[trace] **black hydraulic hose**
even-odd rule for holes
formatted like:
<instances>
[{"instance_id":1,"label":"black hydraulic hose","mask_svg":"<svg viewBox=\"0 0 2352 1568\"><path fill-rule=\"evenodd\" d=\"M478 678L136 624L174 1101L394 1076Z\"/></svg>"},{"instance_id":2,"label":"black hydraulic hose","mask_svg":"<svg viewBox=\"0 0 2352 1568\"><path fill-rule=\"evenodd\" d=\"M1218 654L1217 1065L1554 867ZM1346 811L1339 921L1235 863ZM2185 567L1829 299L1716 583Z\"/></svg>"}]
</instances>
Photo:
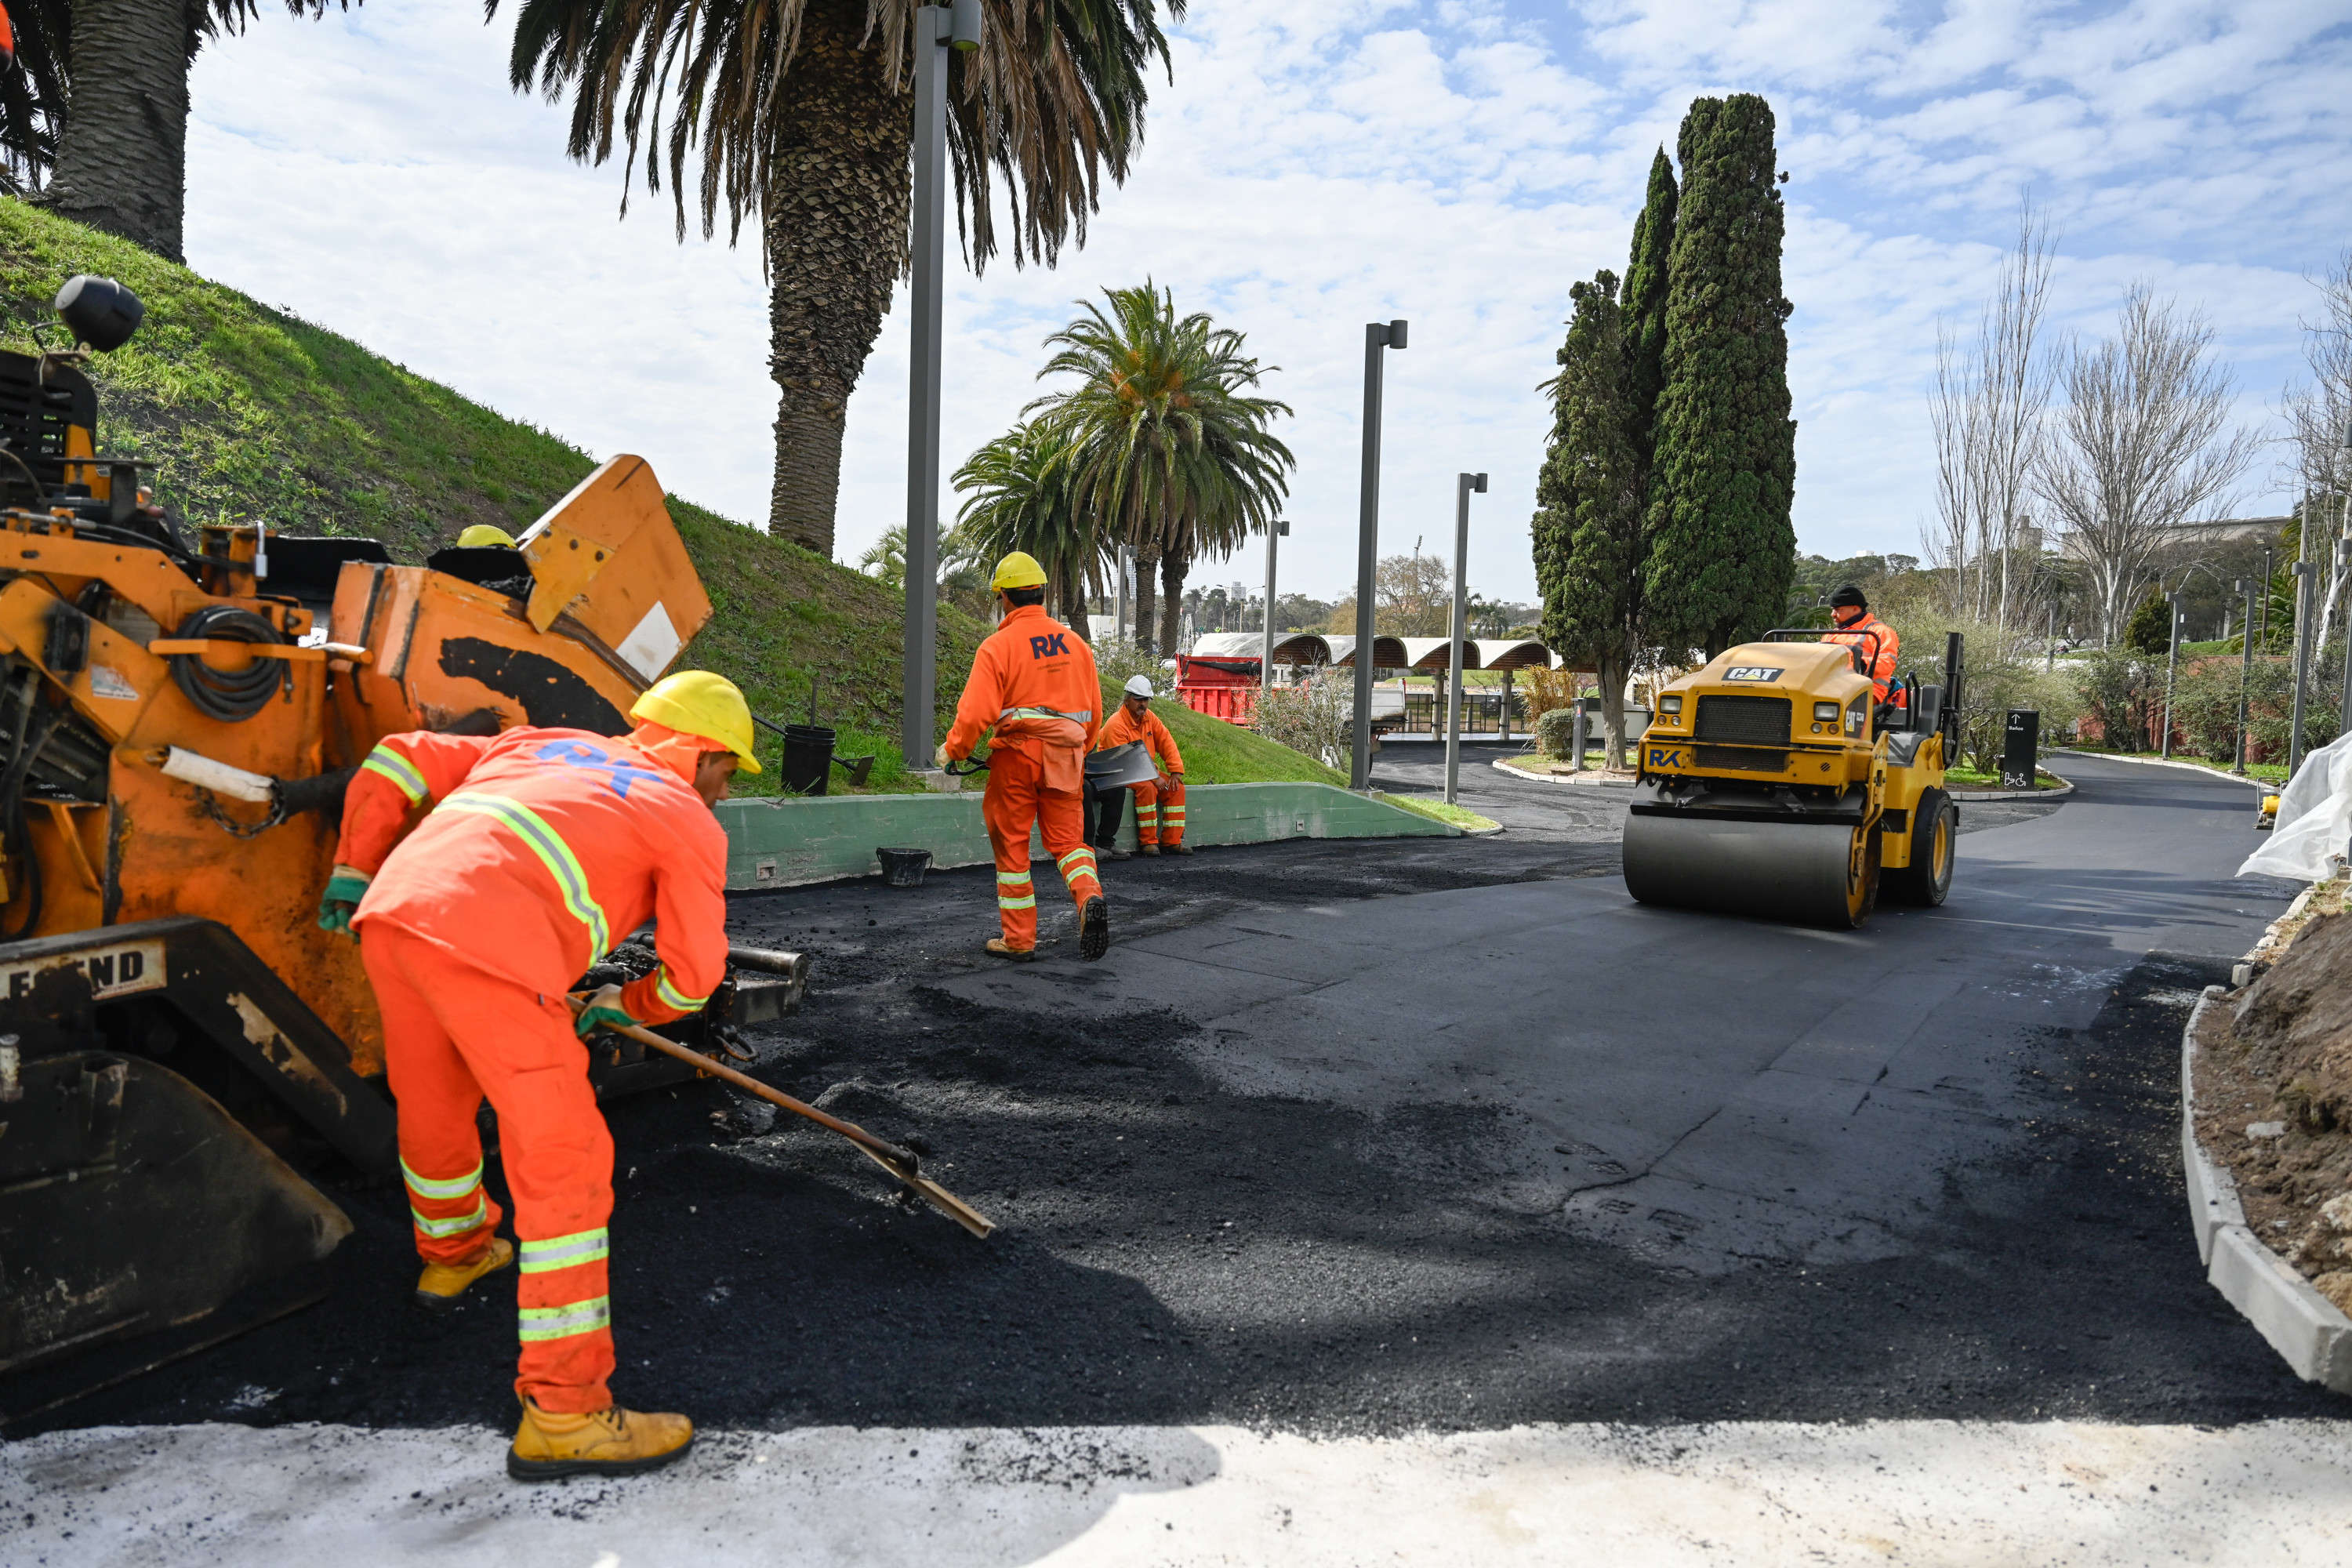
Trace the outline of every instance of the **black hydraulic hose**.
<instances>
[{"instance_id":1,"label":"black hydraulic hose","mask_svg":"<svg viewBox=\"0 0 2352 1568\"><path fill-rule=\"evenodd\" d=\"M256 658L244 671L227 672L209 667L199 654L179 654L169 657L173 680L194 705L208 717L223 722L243 721L260 710L289 678L289 668L278 658ZM282 644L284 639L271 623L254 612L228 605L212 605L192 614L173 635L180 639L217 639L258 644Z\"/></svg>"},{"instance_id":2,"label":"black hydraulic hose","mask_svg":"<svg viewBox=\"0 0 2352 1568\"><path fill-rule=\"evenodd\" d=\"M41 869L25 825L23 793L29 766L67 719L68 711L60 708L37 727L19 724L16 749L0 778L0 842L5 844L10 862L23 865L27 895L26 914L15 931L5 933L12 941L37 931L45 901ZM29 679L21 696L28 713L37 689Z\"/></svg>"}]
</instances>

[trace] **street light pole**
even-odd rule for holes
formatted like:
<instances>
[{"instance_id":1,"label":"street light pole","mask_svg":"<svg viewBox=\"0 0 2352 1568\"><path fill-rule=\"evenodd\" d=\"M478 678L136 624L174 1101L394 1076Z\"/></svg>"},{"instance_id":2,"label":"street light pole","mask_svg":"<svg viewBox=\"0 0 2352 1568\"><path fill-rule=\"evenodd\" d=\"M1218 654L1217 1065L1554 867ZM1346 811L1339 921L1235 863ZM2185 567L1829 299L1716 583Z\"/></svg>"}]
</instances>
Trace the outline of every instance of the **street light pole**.
<instances>
[{"instance_id":1,"label":"street light pole","mask_svg":"<svg viewBox=\"0 0 2352 1568\"><path fill-rule=\"evenodd\" d=\"M1261 667L1261 701L1270 689L1271 661L1275 640L1274 622L1276 599L1278 540L1288 533L1290 525L1286 520L1273 520L1268 526Z\"/></svg>"},{"instance_id":2,"label":"street light pole","mask_svg":"<svg viewBox=\"0 0 2352 1568\"><path fill-rule=\"evenodd\" d=\"M1379 497L1384 349L1405 349L1409 324L1402 319L1365 325L1365 365L1361 469L1360 482L1360 542L1356 624L1354 700L1352 717L1350 788L1360 792L1370 789L1370 732L1374 637L1374 596L1377 563Z\"/></svg>"},{"instance_id":3,"label":"street light pole","mask_svg":"<svg viewBox=\"0 0 2352 1568\"><path fill-rule=\"evenodd\" d=\"M2163 710L2163 727L2159 752L2161 758L2169 759L2173 722L2173 706L2179 652L2185 616L2180 606L2186 591L2182 591L2165 595L2171 612L2167 680Z\"/></svg>"},{"instance_id":4,"label":"street light pole","mask_svg":"<svg viewBox=\"0 0 2352 1568\"><path fill-rule=\"evenodd\" d=\"M2256 580L2241 578L2234 581L2233 589L2244 596L2246 603L2245 617L2242 629L2242 656L2241 686L2237 707L2237 737L2233 772L2242 777L2247 773L2246 741L2249 683L2253 646L2253 628Z\"/></svg>"},{"instance_id":5,"label":"street light pole","mask_svg":"<svg viewBox=\"0 0 2352 1568\"><path fill-rule=\"evenodd\" d=\"M2287 775L2291 780L2298 767L2302 752L2308 674L2309 586L2313 563L2298 559L2290 569L2295 580L2295 610L2293 693Z\"/></svg>"},{"instance_id":6,"label":"street light pole","mask_svg":"<svg viewBox=\"0 0 2352 1568\"><path fill-rule=\"evenodd\" d=\"M1466 560L1470 494L1488 491L1488 474L1465 472L1457 475L1457 513L1454 558L1454 587L1448 675L1444 800L1449 805L1457 803L1461 710L1465 697L1464 667L1466 618Z\"/></svg>"},{"instance_id":7,"label":"street light pole","mask_svg":"<svg viewBox=\"0 0 2352 1568\"><path fill-rule=\"evenodd\" d=\"M914 100L911 261L911 381L909 403L902 705L902 751L909 771L933 767L941 362L941 316L946 160L946 83L949 49L973 50L980 44L981 0L954 0L952 6L925 5L913 10Z\"/></svg>"}]
</instances>

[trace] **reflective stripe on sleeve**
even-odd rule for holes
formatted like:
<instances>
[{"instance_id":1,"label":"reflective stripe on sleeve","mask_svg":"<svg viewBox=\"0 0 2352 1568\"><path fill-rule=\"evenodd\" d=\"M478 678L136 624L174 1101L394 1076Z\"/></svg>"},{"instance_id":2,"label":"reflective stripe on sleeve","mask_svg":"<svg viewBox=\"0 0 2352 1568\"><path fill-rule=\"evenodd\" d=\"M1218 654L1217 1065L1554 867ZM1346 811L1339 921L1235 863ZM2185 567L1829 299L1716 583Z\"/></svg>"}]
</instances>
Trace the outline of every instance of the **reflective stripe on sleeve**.
<instances>
[{"instance_id":1,"label":"reflective stripe on sleeve","mask_svg":"<svg viewBox=\"0 0 2352 1568\"><path fill-rule=\"evenodd\" d=\"M546 1272L605 1259L608 1256L608 1230L603 1227L552 1238L520 1241L520 1269L526 1274Z\"/></svg>"},{"instance_id":2,"label":"reflective stripe on sleeve","mask_svg":"<svg viewBox=\"0 0 2352 1568\"><path fill-rule=\"evenodd\" d=\"M536 855L556 882L570 912L589 928L592 958L602 957L611 947L607 917L591 895L585 870L563 840L541 816L520 803L499 796L471 793L450 795L438 808L485 816L508 827Z\"/></svg>"},{"instance_id":3,"label":"reflective stripe on sleeve","mask_svg":"<svg viewBox=\"0 0 2352 1568\"><path fill-rule=\"evenodd\" d=\"M430 1237L440 1238L460 1234L481 1226L487 1219L486 1198L478 1197L474 1209L467 1215L445 1218L436 1218L424 1215L412 1205L412 1215L418 1231Z\"/></svg>"},{"instance_id":4,"label":"reflective stripe on sleeve","mask_svg":"<svg viewBox=\"0 0 2352 1568\"><path fill-rule=\"evenodd\" d=\"M709 999L709 995L690 996L678 990L671 982L669 970L665 963L657 972L656 994L666 1005L682 1013L690 1013L701 1008Z\"/></svg>"},{"instance_id":5,"label":"reflective stripe on sleeve","mask_svg":"<svg viewBox=\"0 0 2352 1568\"><path fill-rule=\"evenodd\" d=\"M428 793L425 782L411 762L387 743L380 742L362 763L362 770L376 773L393 783L412 805L423 800Z\"/></svg>"},{"instance_id":6,"label":"reflective stripe on sleeve","mask_svg":"<svg viewBox=\"0 0 2352 1568\"><path fill-rule=\"evenodd\" d=\"M462 1176L445 1180L435 1180L420 1176L402 1160L401 1168L405 1184L419 1197L430 1200L444 1200L462 1198L480 1184L483 1168L480 1162L468 1173Z\"/></svg>"},{"instance_id":7,"label":"reflective stripe on sleeve","mask_svg":"<svg viewBox=\"0 0 2352 1568\"><path fill-rule=\"evenodd\" d=\"M521 1308L519 1311L519 1338L525 1342L541 1342L605 1330L610 1324L609 1296L597 1297L552 1308Z\"/></svg>"}]
</instances>

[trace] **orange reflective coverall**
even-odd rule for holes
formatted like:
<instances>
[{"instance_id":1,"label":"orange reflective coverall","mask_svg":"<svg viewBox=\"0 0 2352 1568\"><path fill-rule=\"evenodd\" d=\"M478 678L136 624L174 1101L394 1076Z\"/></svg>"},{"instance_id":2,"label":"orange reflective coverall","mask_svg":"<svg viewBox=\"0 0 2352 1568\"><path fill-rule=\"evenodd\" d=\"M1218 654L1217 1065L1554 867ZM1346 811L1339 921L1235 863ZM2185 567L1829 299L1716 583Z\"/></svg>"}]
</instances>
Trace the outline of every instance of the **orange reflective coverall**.
<instances>
[{"instance_id":1,"label":"orange reflective coverall","mask_svg":"<svg viewBox=\"0 0 2352 1568\"><path fill-rule=\"evenodd\" d=\"M709 742L646 723L622 741L580 731L521 728L483 739L409 732L383 740L363 762L348 793L338 860L374 876L352 920L385 1025L387 1074L398 1110L398 1144L420 1253L428 1262L464 1263L487 1244L502 1215L484 1190L476 1115L486 1093L496 1111L520 1247L520 1393L550 1412L590 1413L613 1405L606 1381L614 1365L606 1265L614 1147L593 1091L564 993L588 967L651 916L658 919L658 969L622 989L622 1005L640 1022L664 1022L699 1007L724 979L726 835L689 782Z\"/></svg>"},{"instance_id":2,"label":"orange reflective coverall","mask_svg":"<svg viewBox=\"0 0 2352 1568\"><path fill-rule=\"evenodd\" d=\"M1076 633L1046 615L1042 605L1015 606L981 646L944 746L950 758L968 757L984 731L993 728L982 814L994 853L1002 939L1010 948L1033 949L1036 942L1036 903L1028 855L1032 826L1036 824L1078 910L1101 892L1094 852L1084 839L1083 760L1097 728L1102 693L1092 651Z\"/></svg>"},{"instance_id":3,"label":"orange reflective coverall","mask_svg":"<svg viewBox=\"0 0 2352 1568\"><path fill-rule=\"evenodd\" d=\"M1185 826L1185 791L1182 777L1184 763L1171 732L1157 714L1147 708L1139 722L1131 719L1123 701L1098 733L1096 744L1098 750L1140 741L1157 762L1160 773L1172 780L1171 787L1163 793L1154 780L1130 785L1136 803L1139 843L1171 847L1181 843Z\"/></svg>"},{"instance_id":4,"label":"orange reflective coverall","mask_svg":"<svg viewBox=\"0 0 2352 1568\"><path fill-rule=\"evenodd\" d=\"M1863 647L1864 658L1872 663L1869 671L1878 701L1886 701L1890 682L1895 679L1900 639L1892 626L1865 610L1858 619L1826 635L1822 641Z\"/></svg>"}]
</instances>

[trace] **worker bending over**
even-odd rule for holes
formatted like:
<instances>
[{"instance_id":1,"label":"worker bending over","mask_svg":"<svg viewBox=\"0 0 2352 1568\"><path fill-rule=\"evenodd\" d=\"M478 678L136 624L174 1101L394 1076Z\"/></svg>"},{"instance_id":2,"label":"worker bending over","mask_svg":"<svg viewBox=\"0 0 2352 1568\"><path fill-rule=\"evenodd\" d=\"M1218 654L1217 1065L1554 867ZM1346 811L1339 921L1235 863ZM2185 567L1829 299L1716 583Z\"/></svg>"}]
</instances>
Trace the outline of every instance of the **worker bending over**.
<instances>
[{"instance_id":1,"label":"worker bending over","mask_svg":"<svg viewBox=\"0 0 2352 1568\"><path fill-rule=\"evenodd\" d=\"M415 1292L421 1305L447 1308L478 1279L515 1260L515 1247L496 1234L502 1210L486 1193L476 1117L485 1094L495 1110L520 1251L519 1394L523 1409L508 1468L518 1479L646 1470L680 1457L694 1436L687 1417L621 1410L607 1388L614 1360L606 1277L614 1146L589 1081L584 1037L606 1022L663 1023L699 1008L725 977L725 835L711 813L738 767L756 773L751 717L740 691L721 676L699 671L668 676L637 699L627 737L527 726L486 738L420 732L387 737L365 758L348 792L337 864L321 901L320 926L355 936L383 1016L402 1168L425 1267ZM604 986L574 1022L567 988L649 917L657 920L658 968L625 986Z\"/></svg>"},{"instance_id":2,"label":"worker bending over","mask_svg":"<svg viewBox=\"0 0 2352 1568\"><path fill-rule=\"evenodd\" d=\"M1108 946L1108 921L1093 849L1085 840L1083 762L1094 735L1101 693L1094 656L1078 634L1045 614L1045 573L1032 556L1017 551L1002 559L992 580L1002 615L998 627L979 647L950 733L936 752L939 765L968 757L985 732L992 729L983 811L996 868L1001 934L986 942L987 952L1019 962L1034 958L1037 931L1036 902L1030 864L1031 825L1036 825L1077 907L1081 956L1100 959Z\"/></svg>"},{"instance_id":3,"label":"worker bending over","mask_svg":"<svg viewBox=\"0 0 2352 1568\"><path fill-rule=\"evenodd\" d=\"M1858 586L1849 584L1836 589L1831 598L1832 616L1838 629L1823 637L1823 641L1860 647L1874 688L1876 702L1885 703L1895 672L1900 639L1892 626L1869 613L1864 595Z\"/></svg>"},{"instance_id":4,"label":"worker bending over","mask_svg":"<svg viewBox=\"0 0 2352 1568\"><path fill-rule=\"evenodd\" d=\"M1166 725L1149 708L1154 693L1149 678L1139 674L1127 681L1123 701L1097 736L1097 750L1140 742L1159 769L1156 778L1129 786L1135 795L1139 846L1141 854L1191 855L1192 850L1181 843L1185 826L1185 799L1182 756ZM1116 806L1106 806L1096 841L1098 847L1117 831L1118 820Z\"/></svg>"}]
</instances>

